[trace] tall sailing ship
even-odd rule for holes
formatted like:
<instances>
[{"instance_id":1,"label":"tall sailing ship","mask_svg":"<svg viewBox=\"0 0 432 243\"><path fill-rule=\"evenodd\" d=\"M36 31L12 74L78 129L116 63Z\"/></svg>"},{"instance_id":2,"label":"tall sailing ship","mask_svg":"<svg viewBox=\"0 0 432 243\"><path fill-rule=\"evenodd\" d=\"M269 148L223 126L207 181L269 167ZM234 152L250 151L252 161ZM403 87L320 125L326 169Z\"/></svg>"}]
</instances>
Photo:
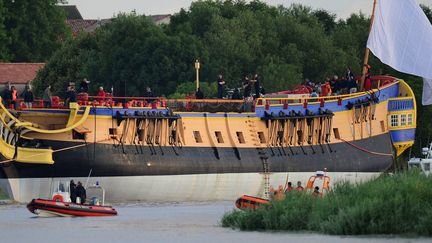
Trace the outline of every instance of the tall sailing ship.
<instances>
[{"instance_id":1,"label":"tall sailing ship","mask_svg":"<svg viewBox=\"0 0 432 243\"><path fill-rule=\"evenodd\" d=\"M52 183L71 179L85 181L89 178L89 183L100 182L107 190L111 201L139 200L150 201L229 200L244 194L261 196L268 186L283 184L288 180L305 182L311 172L325 168L334 181L346 180L355 181L369 179L390 168L395 158L413 144L416 125L416 102L412 89L402 80L388 76L371 77L372 90L343 95L320 97L270 97L258 98L252 102L229 100L173 100L157 99L152 102L139 98L117 100L113 98L100 102L97 98L83 99L66 107L42 108L23 109L12 111L1 105L0 114L0 152L1 156L0 185L14 201L26 201L38 197L49 197Z\"/></svg>"}]
</instances>

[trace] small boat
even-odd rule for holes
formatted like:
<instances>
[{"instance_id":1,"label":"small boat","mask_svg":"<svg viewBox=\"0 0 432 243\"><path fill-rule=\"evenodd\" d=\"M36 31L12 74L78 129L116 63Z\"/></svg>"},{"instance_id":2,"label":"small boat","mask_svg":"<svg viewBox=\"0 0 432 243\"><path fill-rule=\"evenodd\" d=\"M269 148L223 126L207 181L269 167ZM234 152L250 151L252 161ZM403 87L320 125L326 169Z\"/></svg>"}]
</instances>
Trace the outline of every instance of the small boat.
<instances>
[{"instance_id":1,"label":"small boat","mask_svg":"<svg viewBox=\"0 0 432 243\"><path fill-rule=\"evenodd\" d=\"M27 206L28 210L33 213L39 216L47 217L54 216L60 216L64 217L69 216L113 216L117 215L117 211L110 206L103 206L84 204L83 205L69 202L64 202L52 200L42 199L33 199Z\"/></svg>"},{"instance_id":2,"label":"small boat","mask_svg":"<svg viewBox=\"0 0 432 243\"><path fill-rule=\"evenodd\" d=\"M311 193L315 196L322 197L325 191L327 193L329 189L330 178L327 174L327 170L325 167L324 171L318 171L312 176L309 179L306 186L305 191ZM271 200L266 199L247 195L244 195L236 200L235 204L237 208L242 210L249 209L256 209L264 205L267 205L271 203ZM276 194L272 199L278 201L285 199L285 193L287 192L287 188L279 185L279 189L271 192ZM318 181L322 181L322 189L320 193L318 186L317 191L313 190L317 187L316 184Z\"/></svg>"},{"instance_id":3,"label":"small boat","mask_svg":"<svg viewBox=\"0 0 432 243\"><path fill-rule=\"evenodd\" d=\"M422 148L422 152L423 158L419 158L415 157L411 158L408 162L408 169L412 169L416 168L421 170L426 176L429 176L432 172L432 143L430 143L429 147L426 147Z\"/></svg>"},{"instance_id":4,"label":"small boat","mask_svg":"<svg viewBox=\"0 0 432 243\"><path fill-rule=\"evenodd\" d=\"M104 205L105 191L96 181L96 184L87 188L87 195L89 195L91 199L89 204L80 204L78 199L77 203L71 202L69 191L70 193L69 183L59 181L56 186L56 189L51 199L32 199L27 205L27 209L31 212L42 217L51 217L55 216L68 217L66 216L75 217L98 216L113 216L117 215L117 211L111 206ZM98 199L101 198L102 202Z\"/></svg>"},{"instance_id":5,"label":"small boat","mask_svg":"<svg viewBox=\"0 0 432 243\"><path fill-rule=\"evenodd\" d=\"M270 204L270 200L257 197L250 196L246 195L244 195L242 196L236 200L235 204L237 208L244 210L245 209L256 209L264 205L266 205Z\"/></svg>"}]
</instances>

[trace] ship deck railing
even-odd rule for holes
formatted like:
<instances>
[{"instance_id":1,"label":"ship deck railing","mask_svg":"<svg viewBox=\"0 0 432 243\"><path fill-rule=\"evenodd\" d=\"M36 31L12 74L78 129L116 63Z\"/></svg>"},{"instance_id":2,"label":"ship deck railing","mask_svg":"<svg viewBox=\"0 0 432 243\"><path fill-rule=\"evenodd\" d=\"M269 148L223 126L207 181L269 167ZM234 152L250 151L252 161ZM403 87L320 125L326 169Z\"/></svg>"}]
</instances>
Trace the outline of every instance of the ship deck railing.
<instances>
[{"instance_id":1,"label":"ship deck railing","mask_svg":"<svg viewBox=\"0 0 432 243\"><path fill-rule=\"evenodd\" d=\"M254 112L255 107L260 107L268 105L279 105L312 103L316 102L320 103L327 102L340 101L347 98L353 98L362 96L368 93L372 93L379 89L386 87L396 82L398 79L388 76L375 76L371 77L372 85L372 89L368 91L359 92L351 94L345 94L330 96L311 97L307 94L299 97L293 97L289 94L283 95L278 95L278 97L266 97L255 99L250 98L242 100L216 99L197 99L193 98L183 99L168 99L164 97L115 97L108 95L104 97L94 96L90 96L84 92L77 95L77 103L82 106L108 107L119 108L149 108L153 109L162 108L168 108L175 112ZM51 108L58 109L69 109L61 99L57 96L53 96ZM33 104L33 108L43 108L43 100L36 100ZM19 109L26 109L24 102L18 99L19 105Z\"/></svg>"}]
</instances>

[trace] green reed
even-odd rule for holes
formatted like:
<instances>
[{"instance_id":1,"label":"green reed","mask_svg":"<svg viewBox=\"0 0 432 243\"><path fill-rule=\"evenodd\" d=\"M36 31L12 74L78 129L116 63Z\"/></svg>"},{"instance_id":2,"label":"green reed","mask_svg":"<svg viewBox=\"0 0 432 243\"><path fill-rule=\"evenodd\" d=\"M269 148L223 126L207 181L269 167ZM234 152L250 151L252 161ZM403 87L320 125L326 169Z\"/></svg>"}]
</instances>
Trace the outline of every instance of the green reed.
<instances>
[{"instance_id":1,"label":"green reed","mask_svg":"<svg viewBox=\"0 0 432 243\"><path fill-rule=\"evenodd\" d=\"M309 193L288 192L286 199L280 202L275 202L268 206L264 206L257 210L249 210L245 211L235 210L224 215L221 221L222 226L236 228L243 230L275 230L298 231L311 231L328 234L347 235L382 234L405 234L432 235L432 177L427 177L416 171L411 171L388 175L384 175L372 181L356 185L345 182L337 184L324 198L314 198Z\"/></svg>"}]
</instances>

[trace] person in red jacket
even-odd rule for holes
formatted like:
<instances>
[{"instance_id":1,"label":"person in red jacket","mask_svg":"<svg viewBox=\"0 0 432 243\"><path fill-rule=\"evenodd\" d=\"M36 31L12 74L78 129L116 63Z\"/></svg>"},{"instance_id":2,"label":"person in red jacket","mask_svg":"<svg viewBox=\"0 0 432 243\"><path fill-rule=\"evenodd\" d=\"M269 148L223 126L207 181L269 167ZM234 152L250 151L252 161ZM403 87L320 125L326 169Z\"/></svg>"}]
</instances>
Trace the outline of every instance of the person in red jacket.
<instances>
[{"instance_id":1,"label":"person in red jacket","mask_svg":"<svg viewBox=\"0 0 432 243\"><path fill-rule=\"evenodd\" d=\"M98 101L101 103L105 101L106 94L102 86L98 88L100 89L99 90L97 95L98 97Z\"/></svg>"},{"instance_id":2,"label":"person in red jacket","mask_svg":"<svg viewBox=\"0 0 432 243\"><path fill-rule=\"evenodd\" d=\"M371 65L365 64L366 74L365 72L364 88L365 91L371 90L372 83L370 73L370 69L373 67L369 66Z\"/></svg>"}]
</instances>

